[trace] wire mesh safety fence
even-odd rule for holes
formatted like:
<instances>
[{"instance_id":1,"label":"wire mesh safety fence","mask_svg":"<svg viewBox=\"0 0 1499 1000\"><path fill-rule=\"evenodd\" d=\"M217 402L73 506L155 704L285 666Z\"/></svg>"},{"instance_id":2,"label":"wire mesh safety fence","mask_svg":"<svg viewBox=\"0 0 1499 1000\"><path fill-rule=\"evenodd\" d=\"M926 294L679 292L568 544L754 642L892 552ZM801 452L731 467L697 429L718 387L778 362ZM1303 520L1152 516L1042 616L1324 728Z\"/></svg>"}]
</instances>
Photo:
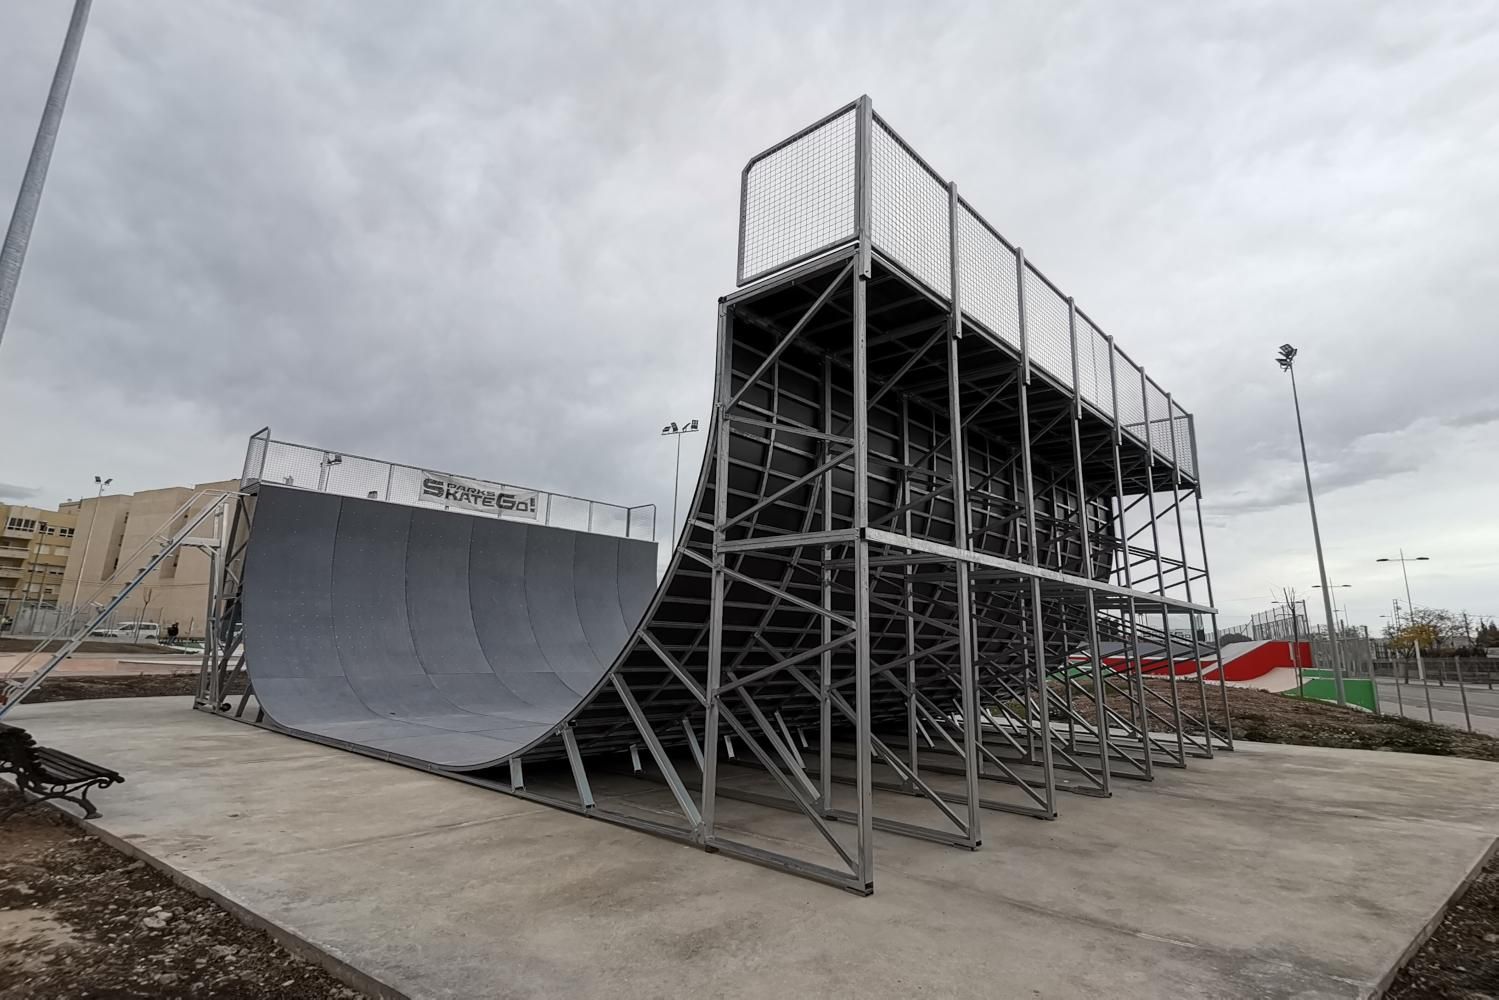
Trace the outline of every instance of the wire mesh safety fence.
<instances>
[{"instance_id":1,"label":"wire mesh safety fence","mask_svg":"<svg viewBox=\"0 0 1499 1000\"><path fill-rule=\"evenodd\" d=\"M1016 280L1016 258L1014 252L960 198L958 217L958 260L961 295L965 313L1018 352L1021 347Z\"/></svg>"},{"instance_id":2,"label":"wire mesh safety fence","mask_svg":"<svg viewBox=\"0 0 1499 1000\"><path fill-rule=\"evenodd\" d=\"M1115 349L1115 373L1117 393L1118 416L1123 431L1142 443L1147 443L1145 399L1139 373L1122 353Z\"/></svg>"},{"instance_id":3,"label":"wire mesh safety fence","mask_svg":"<svg viewBox=\"0 0 1499 1000\"><path fill-rule=\"evenodd\" d=\"M336 451L273 440L265 430L250 438L241 488L268 483L351 497L438 508L469 514L535 522L561 528L631 538L655 539L655 504L630 507L511 484L458 476L447 472L372 459Z\"/></svg>"},{"instance_id":4,"label":"wire mesh safety fence","mask_svg":"<svg viewBox=\"0 0 1499 1000\"><path fill-rule=\"evenodd\" d=\"M856 240L859 106L855 102L749 161L742 179L738 282L744 285ZM943 302L950 296L952 259L949 185L881 118L872 114L869 141L869 217L871 245ZM956 220L958 274L965 317L1019 352L1021 346L1015 248L961 198ZM1121 427L1169 464L1174 452L1181 471L1195 478L1194 428L1186 411L1175 404L1168 409L1164 393L1151 391L1151 426L1146 427L1139 366L1115 348ZM1025 285L1026 337L1033 366L1065 389L1072 389L1072 351L1068 299L1027 260ZM1078 391L1106 420L1114 417L1109 365L1110 342L1094 321L1079 314L1077 326Z\"/></svg>"},{"instance_id":5,"label":"wire mesh safety fence","mask_svg":"<svg viewBox=\"0 0 1499 1000\"><path fill-rule=\"evenodd\" d=\"M741 284L855 238L855 151L856 110L851 106L749 162L742 177L740 241L738 271Z\"/></svg>"},{"instance_id":6,"label":"wire mesh safety fence","mask_svg":"<svg viewBox=\"0 0 1499 1000\"><path fill-rule=\"evenodd\" d=\"M1194 447L1194 433L1190 415L1178 404L1173 399L1171 409L1171 433L1174 441L1176 457L1182 471L1195 479L1197 475L1196 458Z\"/></svg>"},{"instance_id":7,"label":"wire mesh safety fence","mask_svg":"<svg viewBox=\"0 0 1499 1000\"><path fill-rule=\"evenodd\" d=\"M1078 348L1078 389L1083 398L1105 414L1112 416L1113 408L1113 385L1109 361L1109 345L1085 316L1079 313L1076 317L1076 333Z\"/></svg>"},{"instance_id":8,"label":"wire mesh safety fence","mask_svg":"<svg viewBox=\"0 0 1499 1000\"><path fill-rule=\"evenodd\" d=\"M1072 388L1071 363L1071 350L1068 314L1070 309L1063 297L1027 263L1025 280L1026 328L1029 351L1032 362L1067 388Z\"/></svg>"},{"instance_id":9,"label":"wire mesh safety fence","mask_svg":"<svg viewBox=\"0 0 1499 1000\"><path fill-rule=\"evenodd\" d=\"M1171 407L1166 394L1160 387L1147 377L1145 381L1150 425L1149 430L1149 443L1156 453L1170 459L1172 455L1172 439L1171 434L1172 422Z\"/></svg>"},{"instance_id":10,"label":"wire mesh safety fence","mask_svg":"<svg viewBox=\"0 0 1499 1000\"><path fill-rule=\"evenodd\" d=\"M945 298L951 287L949 196L946 185L876 116L871 138L871 236L874 243L886 251L914 277Z\"/></svg>"}]
</instances>

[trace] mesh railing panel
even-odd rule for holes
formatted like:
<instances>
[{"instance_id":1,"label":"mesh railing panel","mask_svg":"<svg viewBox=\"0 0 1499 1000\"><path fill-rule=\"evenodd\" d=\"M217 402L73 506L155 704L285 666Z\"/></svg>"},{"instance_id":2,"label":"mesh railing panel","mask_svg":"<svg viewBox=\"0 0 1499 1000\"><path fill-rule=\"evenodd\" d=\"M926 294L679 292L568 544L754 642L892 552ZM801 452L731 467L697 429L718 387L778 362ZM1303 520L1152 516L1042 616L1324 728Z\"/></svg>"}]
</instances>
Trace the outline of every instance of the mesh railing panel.
<instances>
[{"instance_id":1,"label":"mesh railing panel","mask_svg":"<svg viewBox=\"0 0 1499 1000\"><path fill-rule=\"evenodd\" d=\"M250 438L242 471L241 487L260 480L269 437L268 430L257 433Z\"/></svg>"},{"instance_id":2,"label":"mesh railing panel","mask_svg":"<svg viewBox=\"0 0 1499 1000\"><path fill-rule=\"evenodd\" d=\"M1149 443L1157 454L1170 463L1172 455L1171 420L1171 406L1165 393L1148 378L1146 384L1148 399L1150 425Z\"/></svg>"},{"instance_id":3,"label":"mesh railing panel","mask_svg":"<svg viewBox=\"0 0 1499 1000\"><path fill-rule=\"evenodd\" d=\"M1195 478L1197 473L1193 448L1191 419L1184 409L1173 401L1171 431L1175 443L1176 455L1180 468L1189 475Z\"/></svg>"},{"instance_id":4,"label":"mesh railing panel","mask_svg":"<svg viewBox=\"0 0 1499 1000\"><path fill-rule=\"evenodd\" d=\"M1091 403L1103 413L1111 417L1113 412L1112 383L1109 368L1109 348L1107 342L1086 317L1079 314L1076 318L1076 331L1078 350L1079 390L1084 399Z\"/></svg>"},{"instance_id":5,"label":"mesh railing panel","mask_svg":"<svg viewBox=\"0 0 1499 1000\"><path fill-rule=\"evenodd\" d=\"M822 126L752 163L745 174L741 210L739 281L743 283L855 237L856 110L852 108Z\"/></svg>"},{"instance_id":6,"label":"mesh railing panel","mask_svg":"<svg viewBox=\"0 0 1499 1000\"><path fill-rule=\"evenodd\" d=\"M978 219L971 209L960 203L958 215L958 256L960 295L965 313L1018 350L1020 345L1016 284L1016 261L1014 253Z\"/></svg>"},{"instance_id":7,"label":"mesh railing panel","mask_svg":"<svg viewBox=\"0 0 1499 1000\"><path fill-rule=\"evenodd\" d=\"M871 139L871 241L879 248L945 300L950 294L950 257L949 195L945 185L915 158L883 123L876 120Z\"/></svg>"},{"instance_id":8,"label":"mesh railing panel","mask_svg":"<svg viewBox=\"0 0 1499 1000\"><path fill-rule=\"evenodd\" d=\"M1027 265L1025 292L1028 348L1032 362L1070 388L1072 384L1071 367L1071 351L1067 302Z\"/></svg>"},{"instance_id":9,"label":"mesh railing panel","mask_svg":"<svg viewBox=\"0 0 1499 1000\"><path fill-rule=\"evenodd\" d=\"M258 481L351 497L364 498L417 506L430 506L477 516L514 518L576 530L626 537L654 539L655 517L652 505L629 507L519 486L458 476L440 471L381 461L329 450L255 437L250 440L245 466L254 458L260 471ZM423 501L424 481L432 477L456 479L480 488L522 496L536 495L535 516Z\"/></svg>"},{"instance_id":10,"label":"mesh railing panel","mask_svg":"<svg viewBox=\"0 0 1499 1000\"><path fill-rule=\"evenodd\" d=\"M1123 430L1141 443L1146 443L1144 399L1139 370L1116 348L1115 353L1115 376L1117 380L1119 419Z\"/></svg>"}]
</instances>

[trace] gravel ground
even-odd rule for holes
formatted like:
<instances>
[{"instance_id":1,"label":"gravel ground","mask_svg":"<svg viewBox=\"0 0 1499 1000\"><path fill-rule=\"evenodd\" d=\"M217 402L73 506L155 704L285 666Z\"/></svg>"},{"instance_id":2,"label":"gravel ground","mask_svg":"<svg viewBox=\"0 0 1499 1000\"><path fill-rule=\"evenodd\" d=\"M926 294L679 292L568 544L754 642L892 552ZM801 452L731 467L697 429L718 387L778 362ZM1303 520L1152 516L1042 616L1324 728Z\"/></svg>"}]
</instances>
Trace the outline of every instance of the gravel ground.
<instances>
[{"instance_id":1,"label":"gravel ground","mask_svg":"<svg viewBox=\"0 0 1499 1000\"><path fill-rule=\"evenodd\" d=\"M151 697L196 694L198 674L195 670L173 674L149 674L106 676L75 676L53 674L25 699L27 703L40 703L79 700L134 697Z\"/></svg>"},{"instance_id":2,"label":"gravel ground","mask_svg":"<svg viewBox=\"0 0 1499 1000\"><path fill-rule=\"evenodd\" d=\"M1401 972L1385 996L1391 1000L1493 1000L1499 996L1499 859L1488 866L1453 907L1436 932Z\"/></svg>"},{"instance_id":3,"label":"gravel ground","mask_svg":"<svg viewBox=\"0 0 1499 1000\"><path fill-rule=\"evenodd\" d=\"M340 984L320 969L290 955L263 933L245 927L221 908L180 888L143 862L134 861L84 832L52 808L38 804L0 824L0 1000L58 1000L78 998L159 998L221 998L225 1000L352 1000L363 995ZM18 793L0 784L0 811L15 803Z\"/></svg>"}]
</instances>

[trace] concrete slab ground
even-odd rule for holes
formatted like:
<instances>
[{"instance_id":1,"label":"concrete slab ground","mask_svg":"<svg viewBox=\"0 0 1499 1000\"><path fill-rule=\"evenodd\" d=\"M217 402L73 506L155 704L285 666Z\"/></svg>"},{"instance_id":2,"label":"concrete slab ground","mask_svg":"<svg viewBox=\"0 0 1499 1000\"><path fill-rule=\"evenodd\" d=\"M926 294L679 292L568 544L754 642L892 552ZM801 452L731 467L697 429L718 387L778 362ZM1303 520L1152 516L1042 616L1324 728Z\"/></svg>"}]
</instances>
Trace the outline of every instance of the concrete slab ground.
<instances>
[{"instance_id":1,"label":"concrete slab ground","mask_svg":"<svg viewBox=\"0 0 1499 1000\"><path fill-rule=\"evenodd\" d=\"M1369 995L1492 847L1499 830L1499 768L1487 762L1259 744L1161 776L1153 784L1123 783L1110 801L1065 795L1057 822L985 813L985 845L977 854L878 833L876 894L866 898L490 791L192 712L184 698L22 705L9 720L32 729L42 741L120 769L128 783L100 794L100 830L343 962L397 995L446 998L855 996L860 997L1355 997ZM793 836L799 817L723 803L724 821L762 839Z\"/></svg>"}]
</instances>

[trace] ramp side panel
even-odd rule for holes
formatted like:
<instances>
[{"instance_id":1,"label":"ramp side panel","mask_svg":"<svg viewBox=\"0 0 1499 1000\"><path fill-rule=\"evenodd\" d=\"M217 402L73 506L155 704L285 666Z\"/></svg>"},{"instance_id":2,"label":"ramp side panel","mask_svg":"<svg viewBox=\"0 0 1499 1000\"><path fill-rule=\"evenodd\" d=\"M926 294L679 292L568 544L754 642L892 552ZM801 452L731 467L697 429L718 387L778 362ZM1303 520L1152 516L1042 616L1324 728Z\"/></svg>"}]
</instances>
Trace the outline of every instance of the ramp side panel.
<instances>
[{"instance_id":1,"label":"ramp side panel","mask_svg":"<svg viewBox=\"0 0 1499 1000\"><path fill-rule=\"evenodd\" d=\"M461 770L492 766L550 736L598 685L624 648L638 622L626 617L627 608L643 614L654 592L655 544L518 523L262 485L248 559L245 616L251 676L263 709L279 725L305 734L432 766Z\"/></svg>"}]
</instances>

